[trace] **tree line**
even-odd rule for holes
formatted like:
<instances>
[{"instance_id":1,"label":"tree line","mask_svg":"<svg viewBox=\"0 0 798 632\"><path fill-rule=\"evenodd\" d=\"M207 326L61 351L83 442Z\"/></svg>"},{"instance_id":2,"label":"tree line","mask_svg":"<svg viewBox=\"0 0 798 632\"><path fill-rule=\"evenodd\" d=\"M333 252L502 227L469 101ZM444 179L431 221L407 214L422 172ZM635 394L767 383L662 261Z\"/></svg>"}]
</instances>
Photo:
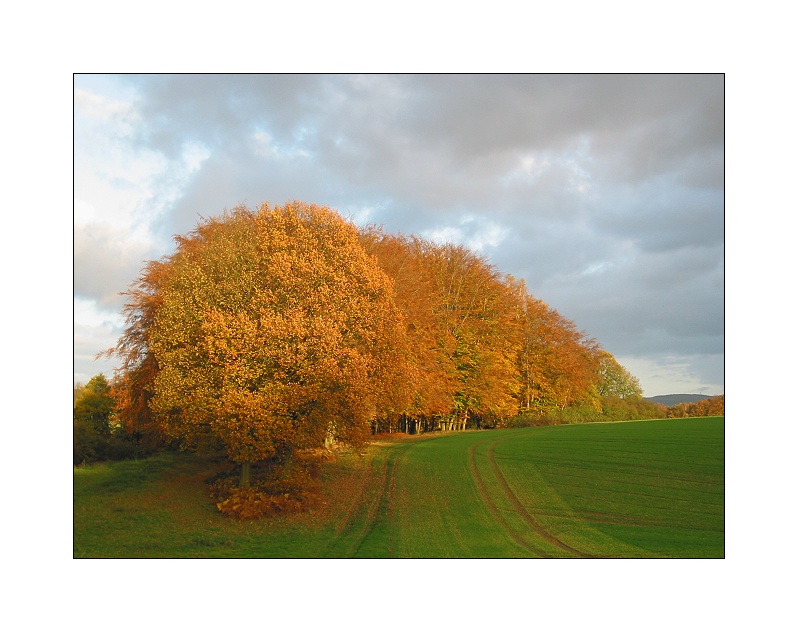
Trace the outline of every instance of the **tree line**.
<instances>
[{"instance_id":1,"label":"tree line","mask_svg":"<svg viewBox=\"0 0 798 632\"><path fill-rule=\"evenodd\" d=\"M666 407L664 417L669 418L702 417L711 416L723 416L725 411L725 399L724 395L710 397L696 402L686 402Z\"/></svg>"},{"instance_id":2,"label":"tree line","mask_svg":"<svg viewBox=\"0 0 798 632\"><path fill-rule=\"evenodd\" d=\"M241 467L241 485L247 487L252 464L284 464L299 452L338 442L359 448L373 435L388 432L418 433L513 425L521 420L576 421L614 415L661 416L642 399L639 383L613 356L561 314L530 294L523 281L504 274L482 257L460 245L434 243L419 237L389 233L378 227L358 228L327 207L294 202L281 206L237 207L217 217L201 220L193 232L177 237L175 253L148 264L126 293L126 327L115 348L108 351L121 362L109 389L115 422L138 445L149 448L175 441L188 447L221 451Z\"/></svg>"}]
</instances>

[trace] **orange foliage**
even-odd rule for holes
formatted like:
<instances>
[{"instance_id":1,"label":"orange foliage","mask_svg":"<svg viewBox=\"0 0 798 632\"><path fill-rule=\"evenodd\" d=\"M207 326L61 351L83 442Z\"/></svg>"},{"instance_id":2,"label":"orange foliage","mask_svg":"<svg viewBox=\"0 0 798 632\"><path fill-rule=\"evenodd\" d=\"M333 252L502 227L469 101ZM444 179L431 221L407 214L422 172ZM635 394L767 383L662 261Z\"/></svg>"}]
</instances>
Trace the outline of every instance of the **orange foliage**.
<instances>
[{"instance_id":1,"label":"orange foliage","mask_svg":"<svg viewBox=\"0 0 798 632\"><path fill-rule=\"evenodd\" d=\"M541 301L525 295L524 326L524 335L519 357L522 383L521 405L524 410L535 410L539 412L546 412L555 408L562 409L577 402L587 402L599 408L596 387L599 366L598 345L576 329L575 325Z\"/></svg>"},{"instance_id":2,"label":"orange foliage","mask_svg":"<svg viewBox=\"0 0 798 632\"><path fill-rule=\"evenodd\" d=\"M160 289L168 269L164 262L153 261L148 264L138 279L124 295L129 299L123 310L128 326L115 347L106 351L104 355L119 357L123 361L112 383L112 394L116 401L119 421L128 433L137 437L146 447L155 447L164 442L164 437L150 410L149 403L154 393L154 381L158 371L158 364L151 350L149 341L150 331L162 301Z\"/></svg>"},{"instance_id":3,"label":"orange foliage","mask_svg":"<svg viewBox=\"0 0 798 632\"><path fill-rule=\"evenodd\" d=\"M668 407L666 415L669 418L697 417L712 416L723 416L725 413L725 401L724 394L695 402L683 403Z\"/></svg>"},{"instance_id":4,"label":"orange foliage","mask_svg":"<svg viewBox=\"0 0 798 632\"><path fill-rule=\"evenodd\" d=\"M146 329L146 346L158 364L149 405L166 435L197 445L209 439L221 441L232 461L251 462L277 457L296 448L317 447L331 436L358 446L368 439L370 418L405 404L395 399L396 385L404 374L402 318L394 306L392 283L360 246L355 228L327 208L294 203L272 209L266 204L254 212L240 206L218 219L205 220L189 235L177 238L177 251L160 265L156 300L139 294L138 312L153 316Z\"/></svg>"},{"instance_id":5,"label":"orange foliage","mask_svg":"<svg viewBox=\"0 0 798 632\"><path fill-rule=\"evenodd\" d=\"M524 282L501 274L483 259L462 246L433 244L416 237L391 235L372 227L361 232L361 241L395 283L397 305L404 315L407 329L409 363L416 368L413 406L402 412L412 418L435 416L463 421L474 416L498 421L521 412L540 413L586 403L599 411L600 353L610 356L571 322L528 293Z\"/></svg>"},{"instance_id":6,"label":"orange foliage","mask_svg":"<svg viewBox=\"0 0 798 632\"><path fill-rule=\"evenodd\" d=\"M294 202L281 207L238 208L202 222L191 233L176 238L176 253L158 262L151 262L128 293L127 328L114 352L124 360L115 386L122 421L131 432L161 433L194 446L222 444L231 460L242 463L284 459L297 449L319 447L332 437L354 446L365 445L377 418L388 422L373 429L412 432L422 421L454 429L475 418L498 423L520 412L540 414L578 404L598 407L608 354L560 314L529 294L523 282L502 274L481 257L462 246L435 244L413 236L392 235L374 227L359 231L330 209ZM252 496L248 506L260 506Z\"/></svg>"},{"instance_id":7,"label":"orange foliage","mask_svg":"<svg viewBox=\"0 0 798 632\"><path fill-rule=\"evenodd\" d=\"M407 408L398 412L414 417L425 415L445 415L452 410L457 386L456 377L450 358L454 340L442 321L435 316L437 300L432 279L422 254L423 242L419 239L387 234L372 228L361 232L361 240L367 252L375 256L381 268L394 282L396 305L404 317L406 342L405 353L409 370L404 385L407 391L402 398L408 401Z\"/></svg>"},{"instance_id":8,"label":"orange foliage","mask_svg":"<svg viewBox=\"0 0 798 632\"><path fill-rule=\"evenodd\" d=\"M461 427L470 416L501 418L517 413L518 372L515 360L520 337L517 304L513 289L493 266L464 247L449 244L439 245L414 237L396 236L371 228L362 232L361 239L368 251L376 256L382 269L394 280L397 305L406 318L409 362L414 368L412 405L402 412L411 417L446 417Z\"/></svg>"}]
</instances>

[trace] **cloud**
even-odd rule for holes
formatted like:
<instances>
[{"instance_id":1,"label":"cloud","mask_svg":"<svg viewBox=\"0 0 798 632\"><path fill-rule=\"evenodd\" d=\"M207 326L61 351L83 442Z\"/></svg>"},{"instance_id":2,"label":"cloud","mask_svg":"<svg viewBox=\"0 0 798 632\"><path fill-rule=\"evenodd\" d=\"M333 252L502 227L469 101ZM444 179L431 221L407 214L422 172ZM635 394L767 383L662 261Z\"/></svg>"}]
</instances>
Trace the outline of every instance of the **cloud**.
<instances>
[{"instance_id":1,"label":"cloud","mask_svg":"<svg viewBox=\"0 0 798 632\"><path fill-rule=\"evenodd\" d=\"M77 225L74 237L74 291L77 296L95 298L102 307L122 308L123 300L119 295L135 280L151 253L149 244L129 239L128 234L107 224L93 223Z\"/></svg>"},{"instance_id":2,"label":"cloud","mask_svg":"<svg viewBox=\"0 0 798 632\"><path fill-rule=\"evenodd\" d=\"M115 310L99 308L93 300L77 297L74 301L74 381L85 384L90 378L99 373L104 371L109 377L119 362L103 358L96 359L97 354L115 345L124 328L124 323L120 313Z\"/></svg>"},{"instance_id":3,"label":"cloud","mask_svg":"<svg viewBox=\"0 0 798 632\"><path fill-rule=\"evenodd\" d=\"M644 357L638 356L617 356L618 361L634 375L644 375L648 378L643 390L643 395L648 397L657 395L674 393L689 394L719 395L724 393L723 375L724 361L722 354L702 354L688 355L658 354Z\"/></svg>"},{"instance_id":4,"label":"cloud","mask_svg":"<svg viewBox=\"0 0 798 632\"><path fill-rule=\"evenodd\" d=\"M477 253L482 253L489 248L493 249L499 246L505 239L508 232L506 228L494 222L472 216L464 216L459 221L457 226L447 226L430 229L421 232L422 237L439 244L448 243L462 244Z\"/></svg>"}]
</instances>

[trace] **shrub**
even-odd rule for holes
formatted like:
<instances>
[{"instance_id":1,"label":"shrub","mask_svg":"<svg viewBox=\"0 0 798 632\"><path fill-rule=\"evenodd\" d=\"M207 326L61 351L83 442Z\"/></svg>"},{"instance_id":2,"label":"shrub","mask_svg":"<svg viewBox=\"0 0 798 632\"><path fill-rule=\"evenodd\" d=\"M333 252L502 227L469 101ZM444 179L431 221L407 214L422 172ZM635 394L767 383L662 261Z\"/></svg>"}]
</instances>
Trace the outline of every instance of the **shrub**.
<instances>
[{"instance_id":1,"label":"shrub","mask_svg":"<svg viewBox=\"0 0 798 632\"><path fill-rule=\"evenodd\" d=\"M73 419L73 465L79 465L102 461L112 461L142 458L148 455L151 451L146 450L121 429L113 429L107 432L99 431L92 422L81 419Z\"/></svg>"},{"instance_id":2,"label":"shrub","mask_svg":"<svg viewBox=\"0 0 798 632\"><path fill-rule=\"evenodd\" d=\"M281 464L270 462L263 462L253 467L250 487L243 488L237 487L240 467L209 480L211 495L221 513L239 519L256 519L275 514L296 512L310 508L318 503L319 497L317 480L321 474L321 465L331 457L325 450L305 450L296 452L288 462Z\"/></svg>"},{"instance_id":3,"label":"shrub","mask_svg":"<svg viewBox=\"0 0 798 632\"><path fill-rule=\"evenodd\" d=\"M293 497L288 493L279 496L267 494L253 487L232 489L224 500L217 503L217 507L222 513L241 520L261 518L271 514L290 511L296 511L302 508L303 504L301 500Z\"/></svg>"}]
</instances>

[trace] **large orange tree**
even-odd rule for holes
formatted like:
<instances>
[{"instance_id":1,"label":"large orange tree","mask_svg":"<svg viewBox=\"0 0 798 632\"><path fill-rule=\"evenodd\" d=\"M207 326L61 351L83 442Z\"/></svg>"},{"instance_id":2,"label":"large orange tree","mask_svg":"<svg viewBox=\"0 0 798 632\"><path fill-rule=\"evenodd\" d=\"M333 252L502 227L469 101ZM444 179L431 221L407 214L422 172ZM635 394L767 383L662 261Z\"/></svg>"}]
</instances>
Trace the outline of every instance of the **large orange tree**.
<instances>
[{"instance_id":1,"label":"large orange tree","mask_svg":"<svg viewBox=\"0 0 798 632\"><path fill-rule=\"evenodd\" d=\"M176 252L156 265L150 265L137 285L127 310L129 327L119 347L135 349L138 360L130 365L134 370L149 366L147 405L162 432L189 445L215 444L224 448L232 461L242 464L241 486L247 486L252 462L286 460L298 448L318 447L331 437L357 447L368 440L371 418L407 407L403 398L408 391L404 323L395 305L392 282L360 245L356 228L330 209L295 202L272 208L264 204L254 211L240 206L218 218L204 219L192 233L178 238Z\"/></svg>"}]
</instances>

